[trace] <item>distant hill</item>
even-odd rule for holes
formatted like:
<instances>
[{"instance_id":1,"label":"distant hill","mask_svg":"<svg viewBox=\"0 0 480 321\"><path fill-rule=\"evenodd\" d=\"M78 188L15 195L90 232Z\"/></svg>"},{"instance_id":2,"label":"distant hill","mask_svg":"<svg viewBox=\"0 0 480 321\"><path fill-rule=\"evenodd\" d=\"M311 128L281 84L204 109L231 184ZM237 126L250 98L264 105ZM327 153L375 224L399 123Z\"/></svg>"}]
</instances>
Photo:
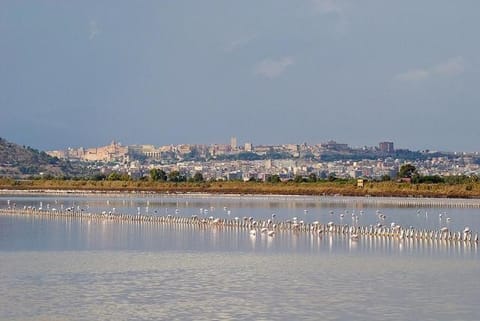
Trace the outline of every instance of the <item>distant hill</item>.
<instances>
[{"instance_id":1,"label":"distant hill","mask_svg":"<svg viewBox=\"0 0 480 321\"><path fill-rule=\"evenodd\" d=\"M47 155L44 151L39 151L30 147L21 146L10 142L0 137L0 176L7 177L18 177L39 176L39 175L60 177L78 174L79 169L74 168L69 162Z\"/></svg>"}]
</instances>

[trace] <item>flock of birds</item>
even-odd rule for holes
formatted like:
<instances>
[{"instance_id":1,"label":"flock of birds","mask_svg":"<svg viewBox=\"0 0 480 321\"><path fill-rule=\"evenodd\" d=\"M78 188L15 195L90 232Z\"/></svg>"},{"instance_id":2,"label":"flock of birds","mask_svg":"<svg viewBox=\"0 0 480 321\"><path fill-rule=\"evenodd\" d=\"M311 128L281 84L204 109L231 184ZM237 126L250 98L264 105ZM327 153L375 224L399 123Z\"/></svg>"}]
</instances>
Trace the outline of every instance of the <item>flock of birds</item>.
<instances>
[{"instance_id":1,"label":"flock of birds","mask_svg":"<svg viewBox=\"0 0 480 321\"><path fill-rule=\"evenodd\" d=\"M212 215L215 211L215 207L205 208L200 208L197 213L190 216L181 216L181 210L177 206L171 214L169 207L165 208L164 213L158 209L151 210L149 201L147 201L145 208L136 206L136 214L127 214L117 213L115 206L97 213L89 213L89 205L75 205L67 207L55 201L56 208L40 202L38 207L29 205L19 209L16 204L8 200L6 209L1 209L0 213L7 214L20 214L71 217L119 221L126 221L152 223L194 225L208 227L227 227L248 230L249 235L253 238L260 234L264 234L273 238L277 232L282 231L305 232L312 233L321 237L327 234L338 234L345 235L355 242L359 241L362 236L368 236L389 237L399 239L443 240L448 241L461 241L477 245L480 237L467 226L461 231L451 231L447 225L452 221L446 212L438 214L439 224L444 226L437 229L418 229L411 226L406 227L394 222L389 222L386 214L379 210L375 211L375 223L362 226L358 223L366 213L362 209L358 212L345 210L336 215L333 210L329 211L330 220L326 222L315 221L307 223L308 209L304 209L304 218L294 217L290 219L280 220L274 212L268 219L258 219L251 216L232 217L232 210L225 206L221 215L216 217ZM428 219L428 212L423 213L419 208L417 216L424 215ZM352 224L345 224L346 216L351 216ZM106 205L110 205L109 200Z\"/></svg>"}]
</instances>

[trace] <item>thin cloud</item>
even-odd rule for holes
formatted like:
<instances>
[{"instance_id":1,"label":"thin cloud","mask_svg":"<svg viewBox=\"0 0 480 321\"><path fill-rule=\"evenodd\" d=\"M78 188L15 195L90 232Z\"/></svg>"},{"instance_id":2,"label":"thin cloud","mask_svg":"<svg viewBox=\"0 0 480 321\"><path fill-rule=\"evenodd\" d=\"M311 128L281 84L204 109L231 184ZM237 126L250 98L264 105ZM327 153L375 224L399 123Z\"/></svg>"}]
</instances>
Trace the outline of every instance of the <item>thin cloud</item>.
<instances>
[{"instance_id":1,"label":"thin cloud","mask_svg":"<svg viewBox=\"0 0 480 321\"><path fill-rule=\"evenodd\" d=\"M237 50L248 45L250 43L257 38L257 35L251 35L243 37L234 40L229 43L225 48L225 52L232 52Z\"/></svg>"},{"instance_id":2,"label":"thin cloud","mask_svg":"<svg viewBox=\"0 0 480 321\"><path fill-rule=\"evenodd\" d=\"M430 67L413 69L407 71L396 75L394 78L395 80L407 82L417 82L427 80L431 78L439 77L450 77L458 75L464 72L465 68L465 63L463 57L458 56L449 59L446 61Z\"/></svg>"},{"instance_id":3,"label":"thin cloud","mask_svg":"<svg viewBox=\"0 0 480 321\"><path fill-rule=\"evenodd\" d=\"M457 56L437 65L433 67L432 72L434 74L442 75L447 76L454 76L463 73L465 69L464 65L464 61L463 57L459 56Z\"/></svg>"},{"instance_id":4,"label":"thin cloud","mask_svg":"<svg viewBox=\"0 0 480 321\"><path fill-rule=\"evenodd\" d=\"M331 16L335 17L335 32L340 34L344 34L348 31L349 25L349 20L347 16L347 8L349 7L349 3L345 1L339 0L310 0L313 10L314 14L325 16Z\"/></svg>"},{"instance_id":5,"label":"thin cloud","mask_svg":"<svg viewBox=\"0 0 480 321\"><path fill-rule=\"evenodd\" d=\"M260 62L255 66L254 70L254 74L267 78L271 79L276 78L283 74L289 66L294 65L294 59L291 57L284 57L276 60L270 59L266 59Z\"/></svg>"},{"instance_id":6,"label":"thin cloud","mask_svg":"<svg viewBox=\"0 0 480 321\"><path fill-rule=\"evenodd\" d=\"M89 40L93 40L100 32L99 28L98 27L97 22L93 20L90 20L89 25Z\"/></svg>"},{"instance_id":7,"label":"thin cloud","mask_svg":"<svg viewBox=\"0 0 480 321\"><path fill-rule=\"evenodd\" d=\"M429 78L430 74L429 70L423 69L411 69L413 70L409 70L406 72L396 75L395 78L396 79L400 81L421 81Z\"/></svg>"},{"instance_id":8,"label":"thin cloud","mask_svg":"<svg viewBox=\"0 0 480 321\"><path fill-rule=\"evenodd\" d=\"M342 4L337 0L311 0L314 8L317 13L322 14L332 14L343 15L344 13L344 8Z\"/></svg>"}]
</instances>

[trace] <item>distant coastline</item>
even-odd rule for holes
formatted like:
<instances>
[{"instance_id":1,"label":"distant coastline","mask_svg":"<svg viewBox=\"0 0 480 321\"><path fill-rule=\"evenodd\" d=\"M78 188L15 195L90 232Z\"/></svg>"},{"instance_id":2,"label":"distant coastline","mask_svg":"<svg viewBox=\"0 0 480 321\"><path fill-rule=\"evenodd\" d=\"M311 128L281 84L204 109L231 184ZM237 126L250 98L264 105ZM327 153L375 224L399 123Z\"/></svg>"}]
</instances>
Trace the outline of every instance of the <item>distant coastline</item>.
<instances>
[{"instance_id":1,"label":"distant coastline","mask_svg":"<svg viewBox=\"0 0 480 321\"><path fill-rule=\"evenodd\" d=\"M182 182L178 183L168 182L138 181L103 181L81 180L18 180L2 178L0 182L0 190L9 191L31 191L44 192L49 191L106 193L113 192L147 193L178 194L192 193L215 194L262 195L342 196L402 197L462 198L480 198L480 183L436 184L415 184L395 182L366 182L364 187L358 187L354 181L342 182L324 182L306 183L284 182L273 183L255 182L225 181L203 182L196 183L190 182Z\"/></svg>"}]
</instances>

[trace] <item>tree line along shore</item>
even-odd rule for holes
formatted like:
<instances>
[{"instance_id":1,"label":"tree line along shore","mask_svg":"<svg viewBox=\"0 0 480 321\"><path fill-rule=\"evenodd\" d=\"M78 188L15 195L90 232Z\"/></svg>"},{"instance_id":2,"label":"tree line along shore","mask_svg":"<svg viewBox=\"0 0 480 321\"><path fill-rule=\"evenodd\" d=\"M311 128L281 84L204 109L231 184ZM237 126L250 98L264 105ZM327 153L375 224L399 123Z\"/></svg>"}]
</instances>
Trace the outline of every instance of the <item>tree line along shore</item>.
<instances>
[{"instance_id":1,"label":"tree line along shore","mask_svg":"<svg viewBox=\"0 0 480 321\"><path fill-rule=\"evenodd\" d=\"M432 183L416 183L401 181L364 181L363 186L359 186L358 181L354 180L317 181L313 182L305 181L300 182L290 181L285 182L279 181L258 182L254 181L183 181L179 182L150 180L123 180L61 179L24 179L0 178L0 189L7 190L70 190L108 192L145 192L168 193L216 193L223 194L296 195L331 195L354 196L413 197L467 198L480 198L480 182L474 180L454 183L450 182Z\"/></svg>"}]
</instances>

